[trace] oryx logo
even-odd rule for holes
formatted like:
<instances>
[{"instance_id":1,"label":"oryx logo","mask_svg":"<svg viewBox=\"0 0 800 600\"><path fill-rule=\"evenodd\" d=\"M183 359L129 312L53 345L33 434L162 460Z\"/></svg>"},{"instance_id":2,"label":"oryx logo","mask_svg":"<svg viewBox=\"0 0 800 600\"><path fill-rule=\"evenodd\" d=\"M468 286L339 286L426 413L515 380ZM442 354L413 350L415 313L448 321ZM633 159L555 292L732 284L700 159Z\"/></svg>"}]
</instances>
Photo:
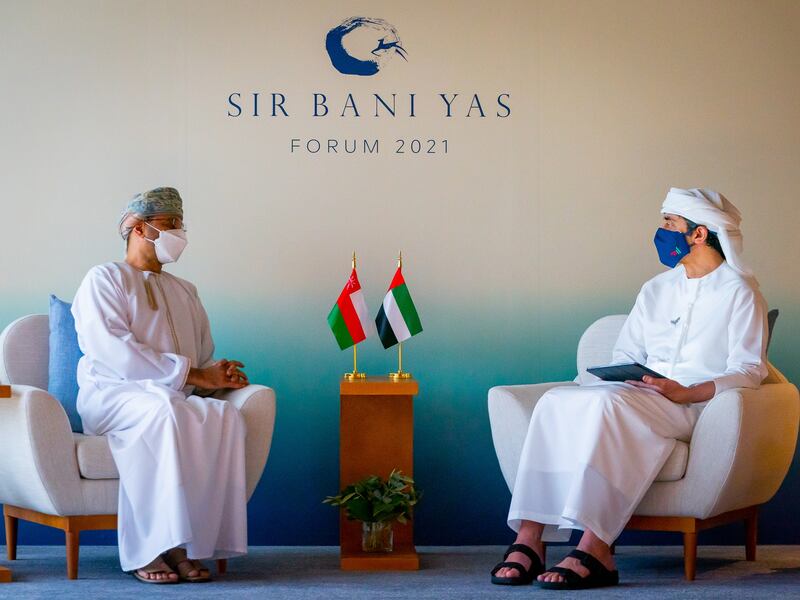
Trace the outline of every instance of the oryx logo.
<instances>
[{"instance_id":1,"label":"oryx logo","mask_svg":"<svg viewBox=\"0 0 800 600\"><path fill-rule=\"evenodd\" d=\"M348 75L370 76L377 74L385 64L396 55L407 61L406 52L402 45L396 28L382 19L363 17L351 17L329 31L326 37L326 48L332 64L339 72Z\"/></svg>"}]
</instances>

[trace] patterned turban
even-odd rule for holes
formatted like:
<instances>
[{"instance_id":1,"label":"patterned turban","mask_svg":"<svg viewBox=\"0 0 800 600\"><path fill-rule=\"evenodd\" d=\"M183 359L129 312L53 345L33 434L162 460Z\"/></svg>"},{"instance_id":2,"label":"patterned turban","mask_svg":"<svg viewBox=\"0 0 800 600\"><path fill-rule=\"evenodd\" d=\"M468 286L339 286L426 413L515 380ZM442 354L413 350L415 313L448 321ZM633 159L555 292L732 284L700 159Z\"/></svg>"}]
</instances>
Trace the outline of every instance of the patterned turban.
<instances>
[{"instance_id":1,"label":"patterned turban","mask_svg":"<svg viewBox=\"0 0 800 600\"><path fill-rule=\"evenodd\" d=\"M177 189L169 187L160 187L136 195L129 201L118 223L119 232L123 239L127 240L131 230L139 220L163 214L173 215L183 218L182 200Z\"/></svg>"}]
</instances>

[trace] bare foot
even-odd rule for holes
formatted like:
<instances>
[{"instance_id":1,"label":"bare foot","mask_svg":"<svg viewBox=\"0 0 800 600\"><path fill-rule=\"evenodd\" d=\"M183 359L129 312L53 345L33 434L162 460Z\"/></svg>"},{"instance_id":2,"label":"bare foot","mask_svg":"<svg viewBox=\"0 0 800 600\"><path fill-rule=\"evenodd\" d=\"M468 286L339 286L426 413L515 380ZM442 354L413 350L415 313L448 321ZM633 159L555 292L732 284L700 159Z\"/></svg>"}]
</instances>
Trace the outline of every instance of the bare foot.
<instances>
[{"instance_id":1,"label":"bare foot","mask_svg":"<svg viewBox=\"0 0 800 600\"><path fill-rule=\"evenodd\" d=\"M166 553L166 559L169 565L179 573L181 578L206 578L210 577L210 570L206 567L198 560L192 559L188 559L186 550L182 548L174 548Z\"/></svg>"},{"instance_id":2,"label":"bare foot","mask_svg":"<svg viewBox=\"0 0 800 600\"><path fill-rule=\"evenodd\" d=\"M578 548L590 554L602 564L610 571L616 570L616 567L613 556L607 547L604 553L601 548L593 547L591 552L579 546ZM577 558L567 556L557 566L572 570L581 577L585 577L589 575L589 570L581 564ZM548 571L538 576L538 581L543 582L561 582L565 581L565 577L558 573Z\"/></svg>"},{"instance_id":3,"label":"bare foot","mask_svg":"<svg viewBox=\"0 0 800 600\"><path fill-rule=\"evenodd\" d=\"M162 556L159 556L147 565L137 570L137 574L143 578L154 581L178 581L178 575L167 565Z\"/></svg>"}]
</instances>

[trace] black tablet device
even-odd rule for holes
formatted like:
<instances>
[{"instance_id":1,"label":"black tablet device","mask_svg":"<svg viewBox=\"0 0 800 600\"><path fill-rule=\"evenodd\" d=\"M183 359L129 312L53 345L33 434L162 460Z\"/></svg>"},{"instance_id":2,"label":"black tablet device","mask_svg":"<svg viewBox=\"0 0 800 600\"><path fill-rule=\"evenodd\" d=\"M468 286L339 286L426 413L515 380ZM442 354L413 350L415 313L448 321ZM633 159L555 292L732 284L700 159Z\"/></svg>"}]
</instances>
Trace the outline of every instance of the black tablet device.
<instances>
[{"instance_id":1,"label":"black tablet device","mask_svg":"<svg viewBox=\"0 0 800 600\"><path fill-rule=\"evenodd\" d=\"M587 368L587 371L606 381L623 382L629 380L636 380L641 381L644 375L648 375L656 378L664 378L664 376L638 363L623 364L600 366Z\"/></svg>"}]
</instances>

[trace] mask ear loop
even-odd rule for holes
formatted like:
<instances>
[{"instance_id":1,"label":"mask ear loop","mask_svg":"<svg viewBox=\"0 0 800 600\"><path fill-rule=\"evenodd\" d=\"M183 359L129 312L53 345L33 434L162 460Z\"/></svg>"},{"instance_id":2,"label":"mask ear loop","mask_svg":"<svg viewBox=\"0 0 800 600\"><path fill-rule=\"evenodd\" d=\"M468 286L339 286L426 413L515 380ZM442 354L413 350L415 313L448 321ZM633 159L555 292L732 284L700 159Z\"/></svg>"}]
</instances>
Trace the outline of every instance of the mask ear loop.
<instances>
[{"instance_id":1,"label":"mask ear loop","mask_svg":"<svg viewBox=\"0 0 800 600\"><path fill-rule=\"evenodd\" d=\"M142 222L153 229L159 232L159 237L161 233L161 230L152 225L148 222L148 221L144 220ZM155 243L155 240L152 240L148 238L145 238L146 240L152 242L150 243Z\"/></svg>"}]
</instances>

